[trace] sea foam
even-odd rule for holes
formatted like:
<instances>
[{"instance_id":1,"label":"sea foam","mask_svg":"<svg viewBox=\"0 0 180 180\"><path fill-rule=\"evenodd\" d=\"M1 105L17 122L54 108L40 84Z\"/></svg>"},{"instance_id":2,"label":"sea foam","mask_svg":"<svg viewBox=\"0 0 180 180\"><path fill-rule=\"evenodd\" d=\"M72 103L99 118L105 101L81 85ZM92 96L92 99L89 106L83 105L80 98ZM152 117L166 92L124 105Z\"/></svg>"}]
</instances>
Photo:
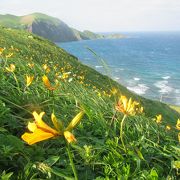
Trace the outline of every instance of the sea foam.
<instances>
[{"instance_id":1,"label":"sea foam","mask_svg":"<svg viewBox=\"0 0 180 180\"><path fill-rule=\"evenodd\" d=\"M146 91L150 88L144 84L138 84L137 86L129 87L126 88L129 89L131 91L135 92L137 94L142 95L146 94Z\"/></svg>"},{"instance_id":2,"label":"sea foam","mask_svg":"<svg viewBox=\"0 0 180 180\"><path fill-rule=\"evenodd\" d=\"M163 76L162 79L166 80L172 78L169 76Z\"/></svg>"},{"instance_id":3,"label":"sea foam","mask_svg":"<svg viewBox=\"0 0 180 180\"><path fill-rule=\"evenodd\" d=\"M135 81L139 81L141 79L136 77L135 77L133 78Z\"/></svg>"},{"instance_id":4,"label":"sea foam","mask_svg":"<svg viewBox=\"0 0 180 180\"><path fill-rule=\"evenodd\" d=\"M96 69L101 68L104 66L95 66L95 68L98 68Z\"/></svg>"},{"instance_id":5,"label":"sea foam","mask_svg":"<svg viewBox=\"0 0 180 180\"><path fill-rule=\"evenodd\" d=\"M154 84L154 85L161 90L158 91L162 94L166 94L169 93L173 91L173 88L169 86L168 85L168 81L166 80L162 80L164 81L158 81L155 83Z\"/></svg>"}]
</instances>

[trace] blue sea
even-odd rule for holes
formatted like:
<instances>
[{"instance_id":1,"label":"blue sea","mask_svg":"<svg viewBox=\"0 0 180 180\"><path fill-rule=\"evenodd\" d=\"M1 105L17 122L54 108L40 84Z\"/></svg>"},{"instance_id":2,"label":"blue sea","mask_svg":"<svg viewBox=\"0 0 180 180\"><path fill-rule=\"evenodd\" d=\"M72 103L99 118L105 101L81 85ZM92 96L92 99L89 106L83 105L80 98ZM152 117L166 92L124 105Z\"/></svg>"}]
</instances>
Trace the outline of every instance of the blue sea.
<instances>
[{"instance_id":1,"label":"blue sea","mask_svg":"<svg viewBox=\"0 0 180 180\"><path fill-rule=\"evenodd\" d=\"M120 39L110 39L88 40L81 41L75 42L59 43L57 44L68 52L78 57L81 62L91 67L104 74L106 74L125 86L131 91L150 99L155 99L167 103L175 105L180 105L180 32L140 32L136 33L123 33L127 37ZM94 51L98 56L97 58L88 48ZM104 66L103 60L106 64Z\"/></svg>"}]
</instances>

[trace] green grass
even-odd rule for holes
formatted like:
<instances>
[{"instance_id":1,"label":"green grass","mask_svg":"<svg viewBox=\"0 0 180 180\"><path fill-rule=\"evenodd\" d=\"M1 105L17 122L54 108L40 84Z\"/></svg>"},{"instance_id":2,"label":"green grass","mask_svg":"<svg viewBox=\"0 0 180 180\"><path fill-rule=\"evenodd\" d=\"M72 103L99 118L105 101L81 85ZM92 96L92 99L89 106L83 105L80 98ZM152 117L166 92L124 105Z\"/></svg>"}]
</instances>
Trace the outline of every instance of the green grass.
<instances>
[{"instance_id":1,"label":"green grass","mask_svg":"<svg viewBox=\"0 0 180 180\"><path fill-rule=\"evenodd\" d=\"M0 15L0 21L1 25L4 25L5 27L9 27L17 29L27 29L27 26L32 24L34 20L39 20L39 19L43 20L47 20L52 22L56 24L60 22L60 20L56 18L40 13L34 13L32 14L31 14L23 16L17 16L8 14L4 15Z\"/></svg>"},{"instance_id":2,"label":"green grass","mask_svg":"<svg viewBox=\"0 0 180 180\"><path fill-rule=\"evenodd\" d=\"M180 107L179 106L175 106L171 105L170 107L180 113Z\"/></svg>"},{"instance_id":3,"label":"green grass","mask_svg":"<svg viewBox=\"0 0 180 180\"><path fill-rule=\"evenodd\" d=\"M124 87L118 84L114 81L90 68L80 63L78 59L59 48L52 43L37 36L22 31L0 28L0 47L6 48L0 57L0 148L0 179L74 179L74 174L72 169L72 159L79 179L144 179L178 179L178 159L180 154L178 144L177 130L175 127L179 114L167 105L159 102L145 99L130 92ZM85 114L80 124L72 131L78 141L69 145L71 157L73 158L68 159L67 143L63 137L59 137L37 143L37 144L30 146L21 140L21 135L27 130L26 126L29 121L33 121L32 112L35 111L40 112L45 111L44 121L53 127L50 117L53 111L58 118L66 126L70 121L80 110L84 110ZM125 150L119 137L119 129L123 114L115 111L115 106L120 94L131 97L141 103L145 110L143 114L134 116L128 116L125 120L123 128L123 139L126 149ZM42 77L45 73L48 76L53 86L56 78L59 82L59 87L52 92L45 87L42 81ZM33 75L34 79L29 87L26 87L25 75ZM161 124L157 124L153 119L157 114L163 114L163 120ZM16 67L14 72L9 72L5 69L13 63ZM43 69L43 64L47 64L50 69L49 73ZM61 78L64 73L70 73L66 79ZM114 94L112 92L113 87L117 89L118 93ZM171 125L171 131L166 130L166 125ZM10 53L14 53L10 58L5 57ZM34 64L33 68L29 67L29 64Z\"/></svg>"}]
</instances>

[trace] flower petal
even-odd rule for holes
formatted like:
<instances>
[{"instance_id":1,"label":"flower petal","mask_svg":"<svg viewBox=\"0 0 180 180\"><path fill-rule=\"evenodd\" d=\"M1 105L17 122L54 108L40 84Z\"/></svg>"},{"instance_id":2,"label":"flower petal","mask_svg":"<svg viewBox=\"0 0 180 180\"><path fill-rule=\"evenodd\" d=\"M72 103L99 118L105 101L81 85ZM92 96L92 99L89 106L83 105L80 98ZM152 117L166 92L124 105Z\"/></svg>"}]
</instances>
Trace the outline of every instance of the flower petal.
<instances>
[{"instance_id":1,"label":"flower petal","mask_svg":"<svg viewBox=\"0 0 180 180\"><path fill-rule=\"evenodd\" d=\"M63 125L61 121L58 121L54 113L51 114L51 119L55 128L59 131L62 131L63 129Z\"/></svg>"},{"instance_id":2,"label":"flower petal","mask_svg":"<svg viewBox=\"0 0 180 180\"><path fill-rule=\"evenodd\" d=\"M52 87L51 86L50 82L47 76L45 74L42 78L44 85L48 88Z\"/></svg>"},{"instance_id":3,"label":"flower petal","mask_svg":"<svg viewBox=\"0 0 180 180\"><path fill-rule=\"evenodd\" d=\"M72 120L69 124L67 128L66 129L67 131L71 131L80 121L82 118L84 114L84 112L82 111L78 113Z\"/></svg>"},{"instance_id":4,"label":"flower petal","mask_svg":"<svg viewBox=\"0 0 180 180\"><path fill-rule=\"evenodd\" d=\"M127 112L133 107L132 98L130 98L127 104L127 109L126 110Z\"/></svg>"},{"instance_id":5,"label":"flower petal","mask_svg":"<svg viewBox=\"0 0 180 180\"><path fill-rule=\"evenodd\" d=\"M28 130L32 132L34 132L37 128L36 123L34 121L33 123L29 122L28 125Z\"/></svg>"},{"instance_id":6,"label":"flower petal","mask_svg":"<svg viewBox=\"0 0 180 180\"><path fill-rule=\"evenodd\" d=\"M26 85L27 87L30 86L34 78L34 76L32 76L26 75Z\"/></svg>"},{"instance_id":7,"label":"flower petal","mask_svg":"<svg viewBox=\"0 0 180 180\"><path fill-rule=\"evenodd\" d=\"M42 112L38 115L39 114L35 111L34 110L33 115L35 119L35 122L37 126L38 129L42 129L43 131L48 132L54 134L59 134L56 130L47 125L42 119L42 116L46 113Z\"/></svg>"},{"instance_id":8,"label":"flower petal","mask_svg":"<svg viewBox=\"0 0 180 180\"><path fill-rule=\"evenodd\" d=\"M180 130L180 119L177 120L176 128L179 130Z\"/></svg>"},{"instance_id":9,"label":"flower petal","mask_svg":"<svg viewBox=\"0 0 180 180\"><path fill-rule=\"evenodd\" d=\"M41 141L51 138L56 136L57 135L47 132L46 132L40 129L36 129L33 133L24 133L21 137L22 139L30 145L34 144Z\"/></svg>"},{"instance_id":10,"label":"flower petal","mask_svg":"<svg viewBox=\"0 0 180 180\"><path fill-rule=\"evenodd\" d=\"M120 101L122 102L124 110L127 110L127 105L128 101L126 97L127 96L121 96L121 100Z\"/></svg>"},{"instance_id":11,"label":"flower petal","mask_svg":"<svg viewBox=\"0 0 180 180\"><path fill-rule=\"evenodd\" d=\"M76 142L77 141L73 134L71 132L67 131L65 131L64 134L65 139L69 142L67 143Z\"/></svg>"},{"instance_id":12,"label":"flower petal","mask_svg":"<svg viewBox=\"0 0 180 180\"><path fill-rule=\"evenodd\" d=\"M59 85L59 83L55 83L57 84L53 87L52 85L51 87L51 84L47 76L45 74L42 78L44 84L48 90L52 90L52 91L57 89Z\"/></svg>"}]
</instances>

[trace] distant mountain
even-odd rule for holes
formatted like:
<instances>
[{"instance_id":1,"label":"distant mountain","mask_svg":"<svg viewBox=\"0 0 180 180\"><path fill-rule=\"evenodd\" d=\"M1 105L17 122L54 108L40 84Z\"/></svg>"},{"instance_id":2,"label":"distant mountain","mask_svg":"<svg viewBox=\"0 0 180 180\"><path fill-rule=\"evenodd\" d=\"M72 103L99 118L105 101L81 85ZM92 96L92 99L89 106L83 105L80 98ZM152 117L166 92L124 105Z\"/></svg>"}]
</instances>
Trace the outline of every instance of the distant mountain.
<instances>
[{"instance_id":1,"label":"distant mountain","mask_svg":"<svg viewBox=\"0 0 180 180\"><path fill-rule=\"evenodd\" d=\"M112 37L94 33L90 31L87 30L82 32L70 27L65 23L57 18L52 17L41 13L34 13L29 15L21 16L17 16L8 14L4 15L0 15L0 25L11 28L16 29L21 29L26 30L33 33L48 39L54 42L62 42L75 41L82 40L97 39L108 38L112 38Z\"/></svg>"}]
</instances>

